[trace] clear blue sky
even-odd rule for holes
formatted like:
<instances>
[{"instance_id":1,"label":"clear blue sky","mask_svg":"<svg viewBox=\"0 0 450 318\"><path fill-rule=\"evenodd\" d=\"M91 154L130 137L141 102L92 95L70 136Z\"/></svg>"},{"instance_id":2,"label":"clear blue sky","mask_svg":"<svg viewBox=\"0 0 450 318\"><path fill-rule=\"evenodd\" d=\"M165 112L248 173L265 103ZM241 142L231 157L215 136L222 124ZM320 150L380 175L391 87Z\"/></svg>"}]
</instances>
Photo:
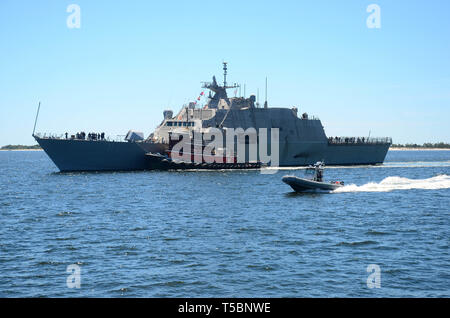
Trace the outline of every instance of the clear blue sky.
<instances>
[{"instance_id":1,"label":"clear blue sky","mask_svg":"<svg viewBox=\"0 0 450 318\"><path fill-rule=\"evenodd\" d=\"M163 109L170 108L177 112L182 104L195 99L201 91L200 81L210 81L213 74L222 79L221 61L229 61L229 82L246 83L247 96L259 89L263 97L265 76L269 78L269 105L286 107L297 106L299 110L320 117L328 135L356 135L391 136L395 143L450 141L450 1L380 1L376 0L318 1L192 1L97 1L93 0L45 1L0 0L0 144L35 144L31 136L38 101L43 102L36 131L58 133L84 131L103 131L109 134L124 134L130 129L142 130L147 136L161 122ZM381 29L371 29L366 26L367 6L374 3L381 7ZM81 29L69 29L66 24L68 4L79 4L81 11Z\"/></svg>"}]
</instances>

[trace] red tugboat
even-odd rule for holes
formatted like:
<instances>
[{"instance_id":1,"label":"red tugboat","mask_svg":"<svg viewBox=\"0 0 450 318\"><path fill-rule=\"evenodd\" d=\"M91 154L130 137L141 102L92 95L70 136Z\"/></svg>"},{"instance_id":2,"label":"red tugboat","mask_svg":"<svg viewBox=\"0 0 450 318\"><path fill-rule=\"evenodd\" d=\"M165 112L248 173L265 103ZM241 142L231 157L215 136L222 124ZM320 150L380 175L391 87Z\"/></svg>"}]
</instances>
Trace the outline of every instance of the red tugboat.
<instances>
[{"instance_id":1,"label":"red tugboat","mask_svg":"<svg viewBox=\"0 0 450 318\"><path fill-rule=\"evenodd\" d=\"M174 151L173 148L181 140L174 138L170 134L169 139L169 147L163 154L157 153L147 153L146 155L150 168L158 170L175 170L206 169L211 170L234 169L256 169L261 168L261 162L249 162L241 163L237 162L237 157L234 153L232 156L227 155L226 149L220 149L220 154L216 154L214 149L212 154L205 154L204 151L206 145L202 142L202 144L196 144L193 142L185 143L179 151ZM185 152L185 148L190 149L189 152Z\"/></svg>"}]
</instances>

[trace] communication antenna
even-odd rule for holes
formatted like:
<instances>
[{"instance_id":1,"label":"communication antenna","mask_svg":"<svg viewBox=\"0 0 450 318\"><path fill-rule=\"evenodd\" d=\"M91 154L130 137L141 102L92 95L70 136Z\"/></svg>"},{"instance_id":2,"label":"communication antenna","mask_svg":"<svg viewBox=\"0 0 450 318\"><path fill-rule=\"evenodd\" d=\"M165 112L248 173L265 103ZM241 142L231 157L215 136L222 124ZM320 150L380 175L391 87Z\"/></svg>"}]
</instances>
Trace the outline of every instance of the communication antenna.
<instances>
[{"instance_id":1,"label":"communication antenna","mask_svg":"<svg viewBox=\"0 0 450 318\"><path fill-rule=\"evenodd\" d=\"M243 96L245 99L246 95L246 84L244 84L244 96Z\"/></svg>"},{"instance_id":2,"label":"communication antenna","mask_svg":"<svg viewBox=\"0 0 450 318\"><path fill-rule=\"evenodd\" d=\"M40 109L40 106L41 102L39 102L36 116L35 120L34 125L32 136L34 137L35 133L35 130L38 117Z\"/></svg>"},{"instance_id":3,"label":"communication antenna","mask_svg":"<svg viewBox=\"0 0 450 318\"><path fill-rule=\"evenodd\" d=\"M256 104L258 109L259 105L259 87L257 90L257 103Z\"/></svg>"},{"instance_id":4,"label":"communication antenna","mask_svg":"<svg viewBox=\"0 0 450 318\"><path fill-rule=\"evenodd\" d=\"M268 87L267 82L267 78L266 76L265 87L265 99L264 108L268 108L267 95L267 85Z\"/></svg>"},{"instance_id":5,"label":"communication antenna","mask_svg":"<svg viewBox=\"0 0 450 318\"><path fill-rule=\"evenodd\" d=\"M227 69L227 62L223 62L224 78L224 87L226 87L226 83Z\"/></svg>"}]
</instances>

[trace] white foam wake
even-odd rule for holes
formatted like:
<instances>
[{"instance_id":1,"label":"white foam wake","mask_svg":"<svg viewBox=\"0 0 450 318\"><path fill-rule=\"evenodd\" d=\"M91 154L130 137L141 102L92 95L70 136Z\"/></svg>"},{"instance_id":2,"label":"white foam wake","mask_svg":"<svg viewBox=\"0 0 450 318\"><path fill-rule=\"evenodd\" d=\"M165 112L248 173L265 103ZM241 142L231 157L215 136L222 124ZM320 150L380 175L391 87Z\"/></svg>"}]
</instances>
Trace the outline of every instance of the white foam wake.
<instances>
[{"instance_id":1,"label":"white foam wake","mask_svg":"<svg viewBox=\"0 0 450 318\"><path fill-rule=\"evenodd\" d=\"M439 189L450 188L450 176L446 175L440 175L426 179L411 179L395 176L385 178L381 182L377 183L371 182L360 186L353 184L347 185L341 188L339 188L333 191L334 193L345 192L386 192L394 190L422 189Z\"/></svg>"},{"instance_id":2,"label":"white foam wake","mask_svg":"<svg viewBox=\"0 0 450 318\"><path fill-rule=\"evenodd\" d=\"M450 161L442 161L430 162L422 161L400 162L385 162L379 165L362 165L340 166L326 165L326 169L350 169L373 168L413 168L436 167L450 167ZM278 167L274 167L268 166L270 167L263 167L260 169L265 170L304 170L308 168L307 166L300 166Z\"/></svg>"}]
</instances>

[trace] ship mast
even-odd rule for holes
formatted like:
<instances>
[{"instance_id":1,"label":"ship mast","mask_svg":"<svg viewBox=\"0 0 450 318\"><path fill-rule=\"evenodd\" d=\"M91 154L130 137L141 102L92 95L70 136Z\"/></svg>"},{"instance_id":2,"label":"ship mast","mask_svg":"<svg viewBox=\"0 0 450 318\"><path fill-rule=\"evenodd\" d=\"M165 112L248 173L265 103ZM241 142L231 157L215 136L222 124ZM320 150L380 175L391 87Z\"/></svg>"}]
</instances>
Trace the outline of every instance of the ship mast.
<instances>
[{"instance_id":1,"label":"ship mast","mask_svg":"<svg viewBox=\"0 0 450 318\"><path fill-rule=\"evenodd\" d=\"M223 62L224 78L224 83L223 85L226 89L227 84L226 86L227 82L226 84L227 69L227 62Z\"/></svg>"},{"instance_id":2,"label":"ship mast","mask_svg":"<svg viewBox=\"0 0 450 318\"><path fill-rule=\"evenodd\" d=\"M227 84L227 62L223 62L223 67L224 75L223 86L217 83L215 76L213 76L213 82L203 82L202 87L210 90L209 94L209 98L208 107L211 108L217 108L218 104L221 99L225 100L229 106L229 101L226 90L232 88L240 88L240 85L235 83L229 86ZM215 93L211 97L211 91Z\"/></svg>"}]
</instances>

